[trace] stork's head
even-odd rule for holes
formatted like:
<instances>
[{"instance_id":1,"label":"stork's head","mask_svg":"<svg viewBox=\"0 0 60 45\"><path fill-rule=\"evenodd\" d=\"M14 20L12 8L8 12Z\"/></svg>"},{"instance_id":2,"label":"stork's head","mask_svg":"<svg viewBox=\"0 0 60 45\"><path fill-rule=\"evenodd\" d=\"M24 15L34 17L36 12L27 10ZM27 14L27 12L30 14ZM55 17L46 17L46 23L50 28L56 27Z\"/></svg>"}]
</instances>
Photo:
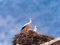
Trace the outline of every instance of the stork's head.
<instances>
[{"instance_id":1,"label":"stork's head","mask_svg":"<svg viewBox=\"0 0 60 45\"><path fill-rule=\"evenodd\" d=\"M39 26L35 25L35 29L39 28L37 27Z\"/></svg>"},{"instance_id":2,"label":"stork's head","mask_svg":"<svg viewBox=\"0 0 60 45\"><path fill-rule=\"evenodd\" d=\"M38 28L37 24L36 26L35 24L35 28Z\"/></svg>"},{"instance_id":3,"label":"stork's head","mask_svg":"<svg viewBox=\"0 0 60 45\"><path fill-rule=\"evenodd\" d=\"M34 30L36 33L38 26L35 25L33 32Z\"/></svg>"}]
</instances>

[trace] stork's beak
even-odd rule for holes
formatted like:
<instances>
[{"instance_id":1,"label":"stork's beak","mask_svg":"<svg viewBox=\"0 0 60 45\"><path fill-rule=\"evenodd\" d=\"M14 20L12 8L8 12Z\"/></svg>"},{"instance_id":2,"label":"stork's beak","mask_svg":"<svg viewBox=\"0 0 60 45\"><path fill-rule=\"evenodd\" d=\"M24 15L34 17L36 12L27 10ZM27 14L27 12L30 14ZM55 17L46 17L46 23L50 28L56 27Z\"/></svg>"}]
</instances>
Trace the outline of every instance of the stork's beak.
<instances>
[{"instance_id":1,"label":"stork's beak","mask_svg":"<svg viewBox=\"0 0 60 45\"><path fill-rule=\"evenodd\" d=\"M37 28L38 28L37 24L36 27Z\"/></svg>"}]
</instances>

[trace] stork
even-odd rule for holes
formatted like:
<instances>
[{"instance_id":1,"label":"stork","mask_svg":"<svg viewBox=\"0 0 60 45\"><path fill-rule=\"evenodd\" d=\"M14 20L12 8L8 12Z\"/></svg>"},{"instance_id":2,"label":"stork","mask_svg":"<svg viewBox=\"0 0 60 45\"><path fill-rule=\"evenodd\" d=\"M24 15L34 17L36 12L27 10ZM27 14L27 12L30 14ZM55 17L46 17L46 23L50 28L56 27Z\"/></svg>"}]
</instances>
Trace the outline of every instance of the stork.
<instances>
[{"instance_id":1,"label":"stork","mask_svg":"<svg viewBox=\"0 0 60 45\"><path fill-rule=\"evenodd\" d=\"M35 26L33 30L34 31L36 32L38 27L39 26Z\"/></svg>"},{"instance_id":2,"label":"stork","mask_svg":"<svg viewBox=\"0 0 60 45\"><path fill-rule=\"evenodd\" d=\"M32 22L32 18L30 18L30 21L23 26L21 30L21 31L24 30L28 30L30 27Z\"/></svg>"}]
</instances>

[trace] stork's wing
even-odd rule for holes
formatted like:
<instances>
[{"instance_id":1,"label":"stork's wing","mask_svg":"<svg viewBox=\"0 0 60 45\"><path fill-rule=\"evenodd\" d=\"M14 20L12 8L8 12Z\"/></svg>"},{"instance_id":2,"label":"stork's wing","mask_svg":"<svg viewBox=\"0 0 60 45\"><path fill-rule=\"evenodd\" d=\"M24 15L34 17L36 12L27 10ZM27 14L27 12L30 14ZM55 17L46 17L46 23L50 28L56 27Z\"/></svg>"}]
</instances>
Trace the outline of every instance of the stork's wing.
<instances>
[{"instance_id":1,"label":"stork's wing","mask_svg":"<svg viewBox=\"0 0 60 45\"><path fill-rule=\"evenodd\" d=\"M26 26L22 27L21 32L24 28L25 29Z\"/></svg>"},{"instance_id":2,"label":"stork's wing","mask_svg":"<svg viewBox=\"0 0 60 45\"><path fill-rule=\"evenodd\" d=\"M23 26L21 30L22 32L22 30L26 30L30 28L31 24L31 18L30 21Z\"/></svg>"}]
</instances>

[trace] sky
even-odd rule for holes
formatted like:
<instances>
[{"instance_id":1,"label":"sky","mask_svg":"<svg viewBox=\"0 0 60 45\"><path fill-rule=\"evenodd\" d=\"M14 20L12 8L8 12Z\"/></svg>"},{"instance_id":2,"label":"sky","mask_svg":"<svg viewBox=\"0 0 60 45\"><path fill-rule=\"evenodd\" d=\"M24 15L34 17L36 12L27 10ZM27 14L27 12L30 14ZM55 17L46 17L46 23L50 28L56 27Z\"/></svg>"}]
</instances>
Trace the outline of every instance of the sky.
<instances>
[{"instance_id":1,"label":"sky","mask_svg":"<svg viewBox=\"0 0 60 45\"><path fill-rule=\"evenodd\" d=\"M0 0L0 45L12 45L12 41L15 34L19 33L21 28L22 28L25 23L29 22L30 17L31 18L34 20L32 20L32 24L31 29L34 29L34 26L37 25L38 27L37 33L38 32L44 34L50 35L54 37L60 37L60 0Z\"/></svg>"}]
</instances>

